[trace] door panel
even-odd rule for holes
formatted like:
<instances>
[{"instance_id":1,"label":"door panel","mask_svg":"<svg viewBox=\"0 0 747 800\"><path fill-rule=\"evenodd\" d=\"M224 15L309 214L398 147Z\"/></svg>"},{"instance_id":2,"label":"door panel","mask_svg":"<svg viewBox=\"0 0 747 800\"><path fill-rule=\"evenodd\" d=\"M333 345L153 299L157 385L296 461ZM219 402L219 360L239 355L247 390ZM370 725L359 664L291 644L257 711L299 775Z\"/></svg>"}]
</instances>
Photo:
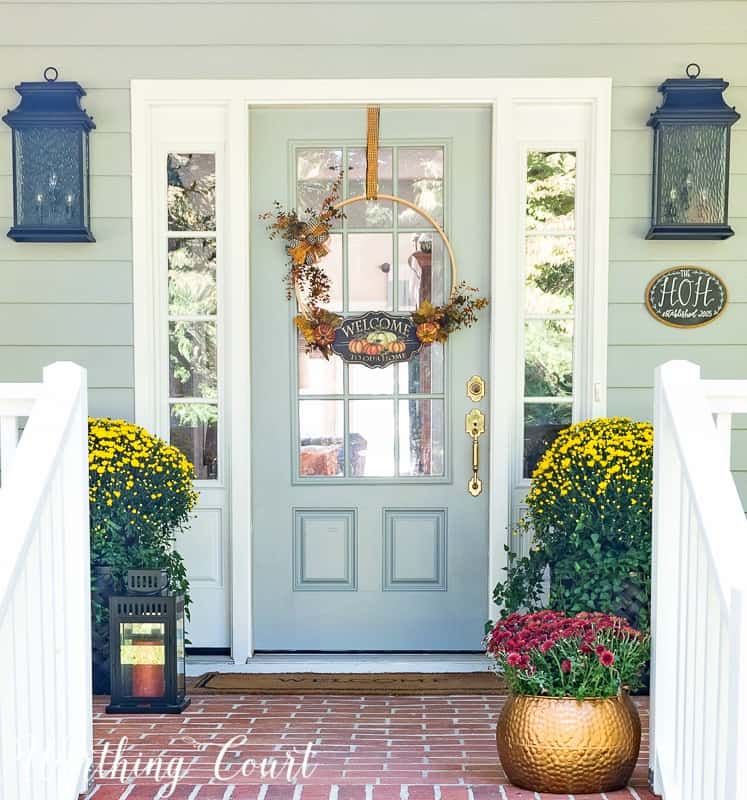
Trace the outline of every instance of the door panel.
<instances>
[{"instance_id":1,"label":"door panel","mask_svg":"<svg viewBox=\"0 0 747 800\"><path fill-rule=\"evenodd\" d=\"M301 207L318 205L341 166L348 167L344 196L361 193L365 176L365 108L253 109L250 114L251 194L252 375L253 573L255 649L264 650L478 650L488 609L488 540L487 491L475 499L467 493L472 451L463 416L475 406L466 396L466 381L473 374L487 375L489 326L486 312L478 325L455 335L447 345L427 347L409 363L375 369L305 355L292 322L296 304L286 301L281 283L286 258L280 241L269 241L259 214L278 200ZM490 114L487 109L463 108L383 108L381 113L380 190L414 200L443 222L459 260L459 277L489 295L489 239ZM347 314L376 309L407 313L425 298L441 303L448 292L451 272L439 239L424 221L404 207L381 201L350 205L345 222L335 234L326 264L336 286L331 305ZM488 487L487 465L482 465L481 478ZM480 441L487 455L487 434Z\"/></svg>"}]
</instances>

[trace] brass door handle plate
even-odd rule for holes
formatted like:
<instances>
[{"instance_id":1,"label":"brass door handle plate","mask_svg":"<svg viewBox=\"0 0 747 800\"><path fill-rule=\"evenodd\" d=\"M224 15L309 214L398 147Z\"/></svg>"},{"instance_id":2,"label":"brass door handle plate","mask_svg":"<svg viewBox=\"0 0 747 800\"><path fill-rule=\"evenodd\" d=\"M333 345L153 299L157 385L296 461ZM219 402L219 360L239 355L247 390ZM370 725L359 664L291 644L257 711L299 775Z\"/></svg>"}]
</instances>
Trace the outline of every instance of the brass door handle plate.
<instances>
[{"instance_id":1,"label":"brass door handle plate","mask_svg":"<svg viewBox=\"0 0 747 800\"><path fill-rule=\"evenodd\" d=\"M468 492L474 497L478 496L482 492L483 484L479 476L479 438L485 431L485 414L480 410L475 408L466 414L465 421L465 429L467 434L471 437L472 443L472 476L468 483Z\"/></svg>"}]
</instances>

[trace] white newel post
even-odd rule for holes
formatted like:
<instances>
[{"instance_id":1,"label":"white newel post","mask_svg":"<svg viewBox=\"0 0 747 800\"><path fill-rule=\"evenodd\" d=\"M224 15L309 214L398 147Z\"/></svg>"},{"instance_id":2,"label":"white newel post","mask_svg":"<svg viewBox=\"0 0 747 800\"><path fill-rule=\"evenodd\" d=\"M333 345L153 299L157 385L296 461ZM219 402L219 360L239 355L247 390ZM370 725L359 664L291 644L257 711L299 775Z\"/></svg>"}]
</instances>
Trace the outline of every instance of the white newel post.
<instances>
[{"instance_id":1,"label":"white newel post","mask_svg":"<svg viewBox=\"0 0 747 800\"><path fill-rule=\"evenodd\" d=\"M0 499L0 528L4 537L4 557L0 562L0 629L5 658L0 659L0 683L5 687L0 706L0 799L71 800L88 790L92 755L92 715L87 430L87 390L85 370L72 363L56 363L45 369L42 384L0 385L0 418L29 418L11 461L4 461ZM7 441L10 422L0 426L0 432Z\"/></svg>"}]
</instances>

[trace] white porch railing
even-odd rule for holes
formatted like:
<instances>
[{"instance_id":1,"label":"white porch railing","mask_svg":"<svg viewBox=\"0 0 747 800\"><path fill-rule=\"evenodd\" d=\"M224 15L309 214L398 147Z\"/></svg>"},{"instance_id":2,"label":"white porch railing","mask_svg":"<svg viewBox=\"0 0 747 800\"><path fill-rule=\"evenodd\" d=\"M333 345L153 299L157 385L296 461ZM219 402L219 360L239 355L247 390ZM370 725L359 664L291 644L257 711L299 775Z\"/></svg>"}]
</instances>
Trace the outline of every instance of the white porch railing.
<instances>
[{"instance_id":1,"label":"white porch railing","mask_svg":"<svg viewBox=\"0 0 747 800\"><path fill-rule=\"evenodd\" d=\"M651 736L651 761L654 789L668 800L744 800L747 796L747 522L730 469L731 413L747 413L747 381L704 381L694 363L673 361L657 368L654 420L653 629Z\"/></svg>"},{"instance_id":2,"label":"white porch railing","mask_svg":"<svg viewBox=\"0 0 747 800\"><path fill-rule=\"evenodd\" d=\"M43 384L0 384L0 453L2 487L0 491L0 536L3 542L0 569L0 795L3 800L72 800L87 789L92 757L90 606L87 437L87 396L85 371L72 363L57 363L44 369ZM29 417L19 442L17 436L19 417Z\"/></svg>"}]
</instances>

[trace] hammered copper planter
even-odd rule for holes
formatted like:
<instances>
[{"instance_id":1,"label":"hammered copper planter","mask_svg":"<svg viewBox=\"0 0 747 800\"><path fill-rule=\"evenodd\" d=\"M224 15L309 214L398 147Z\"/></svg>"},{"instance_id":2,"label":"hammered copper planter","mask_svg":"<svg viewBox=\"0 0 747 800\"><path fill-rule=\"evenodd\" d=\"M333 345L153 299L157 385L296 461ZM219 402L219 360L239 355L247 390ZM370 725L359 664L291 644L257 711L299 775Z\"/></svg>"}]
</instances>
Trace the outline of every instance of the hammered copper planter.
<instances>
[{"instance_id":1,"label":"hammered copper planter","mask_svg":"<svg viewBox=\"0 0 747 800\"><path fill-rule=\"evenodd\" d=\"M582 700L533 696L510 696L501 713L497 725L497 745L501 763L511 784L533 791L564 794L588 794L618 789L626 786L635 766L640 746L641 729L638 711L626 693L618 697Z\"/></svg>"}]
</instances>

